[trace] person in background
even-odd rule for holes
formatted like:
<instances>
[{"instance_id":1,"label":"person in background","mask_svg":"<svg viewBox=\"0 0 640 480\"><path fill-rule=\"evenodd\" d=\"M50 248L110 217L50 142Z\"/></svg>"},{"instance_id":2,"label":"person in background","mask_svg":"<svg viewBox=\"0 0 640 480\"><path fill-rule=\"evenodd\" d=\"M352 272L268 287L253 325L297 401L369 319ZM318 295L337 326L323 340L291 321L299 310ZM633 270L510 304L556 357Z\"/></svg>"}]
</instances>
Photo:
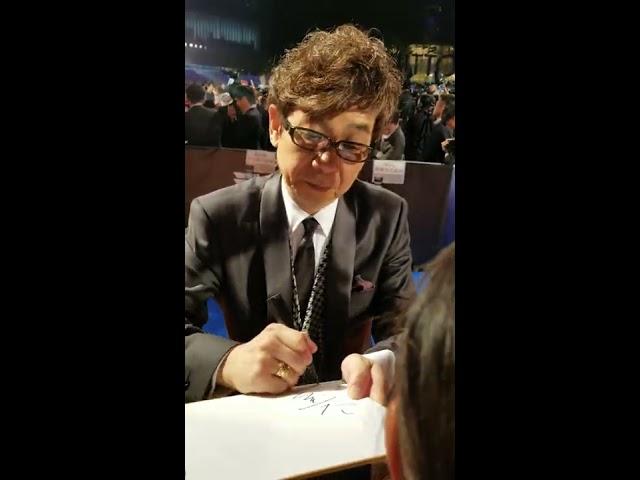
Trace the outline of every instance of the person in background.
<instances>
[{"instance_id":1,"label":"person in background","mask_svg":"<svg viewBox=\"0 0 640 480\"><path fill-rule=\"evenodd\" d=\"M405 141L405 137L402 129L399 124L400 115L400 111L396 111L393 115L390 120L385 126L383 130L381 140L376 145L376 159L399 160L404 160Z\"/></svg>"},{"instance_id":2,"label":"person in background","mask_svg":"<svg viewBox=\"0 0 640 480\"><path fill-rule=\"evenodd\" d=\"M262 118L257 108L255 95L253 88L245 85L238 85L230 90L236 106L240 112L237 122L234 148L260 150L264 141L264 136L262 126Z\"/></svg>"},{"instance_id":3,"label":"person in background","mask_svg":"<svg viewBox=\"0 0 640 480\"><path fill-rule=\"evenodd\" d=\"M442 121L451 132L451 136L443 141L441 145L443 150L445 153L443 163L450 165L455 164L455 104L452 103L445 108L442 117Z\"/></svg>"},{"instance_id":4,"label":"person in background","mask_svg":"<svg viewBox=\"0 0 640 480\"><path fill-rule=\"evenodd\" d=\"M268 92L264 91L258 98L257 104L257 108L261 116L262 128L261 149L271 151L275 151L275 147L272 146L269 140L269 119L267 99L268 97Z\"/></svg>"},{"instance_id":5,"label":"person in background","mask_svg":"<svg viewBox=\"0 0 640 480\"><path fill-rule=\"evenodd\" d=\"M436 101L435 97L425 93L420 96L416 112L409 123L406 138L405 159L410 160L416 160L421 159L424 145L424 139L430 135L432 127L432 122L431 117Z\"/></svg>"},{"instance_id":6,"label":"person in background","mask_svg":"<svg viewBox=\"0 0 640 480\"><path fill-rule=\"evenodd\" d=\"M442 119L442 115L446 106L452 103L455 103L455 95L451 94L441 94L438 98L435 106L433 110L432 120L434 126L440 123Z\"/></svg>"},{"instance_id":7,"label":"person in background","mask_svg":"<svg viewBox=\"0 0 640 480\"><path fill-rule=\"evenodd\" d=\"M212 82L207 82L205 85L205 100L204 105L208 108L214 108L215 104L215 95L214 86Z\"/></svg>"},{"instance_id":8,"label":"person in background","mask_svg":"<svg viewBox=\"0 0 640 480\"><path fill-rule=\"evenodd\" d=\"M453 130L455 126L455 103L452 99L448 99L445 107L439 117L439 121L434 123L431 133L426 138L424 142L424 149L420 160L433 163L445 163L445 151L442 144L448 139L454 137ZM444 111L448 112L445 119ZM443 95L438 102L442 102ZM438 108L438 103L435 107Z\"/></svg>"},{"instance_id":9,"label":"person in background","mask_svg":"<svg viewBox=\"0 0 640 480\"><path fill-rule=\"evenodd\" d=\"M408 122L415 112L416 104L415 100L411 91L411 84L406 81L402 92L399 98L398 104L398 108L400 111L400 127L406 132Z\"/></svg>"},{"instance_id":10,"label":"person in background","mask_svg":"<svg viewBox=\"0 0 640 480\"><path fill-rule=\"evenodd\" d=\"M235 143L235 139L237 124L237 117L235 108L233 104L233 100L231 96L228 92L225 92L220 94L218 111L221 121L222 128L221 143L224 148L232 148Z\"/></svg>"},{"instance_id":11,"label":"person in background","mask_svg":"<svg viewBox=\"0 0 640 480\"><path fill-rule=\"evenodd\" d=\"M190 84L186 90L186 95L190 105L189 109L185 114L185 142L190 145L221 147L222 126L220 117L215 110L208 108L203 105L205 97L205 90L201 85L195 84Z\"/></svg>"}]
</instances>

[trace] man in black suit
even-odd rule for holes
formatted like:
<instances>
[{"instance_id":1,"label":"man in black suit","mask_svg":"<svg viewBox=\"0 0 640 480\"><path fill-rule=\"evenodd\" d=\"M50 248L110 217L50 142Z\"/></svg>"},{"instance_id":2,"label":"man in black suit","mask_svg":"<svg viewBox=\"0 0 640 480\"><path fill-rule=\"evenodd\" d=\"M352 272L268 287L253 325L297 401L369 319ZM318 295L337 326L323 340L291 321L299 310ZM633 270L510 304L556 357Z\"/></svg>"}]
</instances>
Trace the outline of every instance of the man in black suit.
<instances>
[{"instance_id":1,"label":"man in black suit","mask_svg":"<svg viewBox=\"0 0 640 480\"><path fill-rule=\"evenodd\" d=\"M404 132L407 128L409 120L413 115L416 107L416 103L412 93L411 94L410 86L409 82L407 82L404 89L401 94L399 99L398 108L400 111L400 125Z\"/></svg>"},{"instance_id":2,"label":"man in black suit","mask_svg":"<svg viewBox=\"0 0 640 480\"><path fill-rule=\"evenodd\" d=\"M400 113L398 110L392 117L383 130L383 134L381 140L376 145L376 158L386 160L404 160L405 142L405 136L402 129L399 124L400 117Z\"/></svg>"},{"instance_id":3,"label":"man in black suit","mask_svg":"<svg viewBox=\"0 0 640 480\"><path fill-rule=\"evenodd\" d=\"M222 132L221 137L221 141L222 147L229 148L234 148L236 141L235 139L237 123L237 117L236 110L233 104L233 99L229 92L223 92L219 98L218 115L220 116L221 128Z\"/></svg>"},{"instance_id":4,"label":"man in black suit","mask_svg":"<svg viewBox=\"0 0 640 480\"><path fill-rule=\"evenodd\" d=\"M278 172L268 177L261 177L196 198L191 205L185 248L185 401L196 401L232 391L280 393L300 383L346 378L353 399L381 391L382 379L392 371L393 353L378 346L374 354L362 355L371 345L371 336L379 342L390 337L396 316L405 310L414 297L406 201L388 190L356 179L365 162L371 159L372 144L396 109L402 79L382 42L347 24L333 31L310 33L299 46L289 51L273 72L269 97L270 141L277 149ZM223 311L230 339L205 334L201 328L207 320L206 300L215 296ZM352 65L367 65L366 70Z\"/></svg>"},{"instance_id":5,"label":"man in black suit","mask_svg":"<svg viewBox=\"0 0 640 480\"><path fill-rule=\"evenodd\" d=\"M261 149L271 151L275 151L275 147L272 146L269 140L269 120L267 98L267 94L265 91L259 98L257 104L257 108L261 116L262 129L261 134Z\"/></svg>"},{"instance_id":6,"label":"man in black suit","mask_svg":"<svg viewBox=\"0 0 640 480\"><path fill-rule=\"evenodd\" d=\"M200 84L190 84L186 90L186 95L191 107L185 114L185 139L189 145L208 146L221 146L221 138L222 130L221 119L215 110L203 106L205 95L205 90Z\"/></svg>"},{"instance_id":7,"label":"man in black suit","mask_svg":"<svg viewBox=\"0 0 640 480\"><path fill-rule=\"evenodd\" d=\"M260 113L257 109L255 95L253 91L249 86L239 85L230 89L230 92L234 99L236 107L240 111L237 122L234 148L250 149L257 150L261 149L263 134L262 119Z\"/></svg>"},{"instance_id":8,"label":"man in black suit","mask_svg":"<svg viewBox=\"0 0 640 480\"><path fill-rule=\"evenodd\" d=\"M453 138L453 130L455 127L455 102L451 101L445 106L437 124L435 123L430 134L425 138L424 148L421 160L426 162L437 163L445 163L445 152L443 148L443 143L447 140Z\"/></svg>"},{"instance_id":9,"label":"man in black suit","mask_svg":"<svg viewBox=\"0 0 640 480\"><path fill-rule=\"evenodd\" d=\"M433 125L441 123L444 110L448 105L455 103L455 95L451 94L443 94L438 97L434 107L432 115Z\"/></svg>"},{"instance_id":10,"label":"man in black suit","mask_svg":"<svg viewBox=\"0 0 640 480\"><path fill-rule=\"evenodd\" d=\"M411 118L408 126L408 130L405 133L406 137L405 160L417 160L421 158L424 144L424 139L430 134L432 126L432 114L436 101L435 97L427 94L422 94L419 100L418 105L414 114Z\"/></svg>"},{"instance_id":11,"label":"man in black suit","mask_svg":"<svg viewBox=\"0 0 640 480\"><path fill-rule=\"evenodd\" d=\"M450 165L455 164L455 104L453 103L445 107L442 117L442 121L451 132L451 136L446 139L441 145L443 150L445 153L443 163Z\"/></svg>"}]
</instances>

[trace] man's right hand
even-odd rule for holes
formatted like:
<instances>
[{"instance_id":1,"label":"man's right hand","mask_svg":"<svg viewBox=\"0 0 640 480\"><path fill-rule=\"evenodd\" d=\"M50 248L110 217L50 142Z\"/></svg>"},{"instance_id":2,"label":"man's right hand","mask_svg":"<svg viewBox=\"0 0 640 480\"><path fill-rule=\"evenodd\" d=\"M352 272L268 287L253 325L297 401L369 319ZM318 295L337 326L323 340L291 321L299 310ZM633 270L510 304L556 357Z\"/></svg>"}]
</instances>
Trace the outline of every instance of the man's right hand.
<instances>
[{"instance_id":1,"label":"man's right hand","mask_svg":"<svg viewBox=\"0 0 640 480\"><path fill-rule=\"evenodd\" d=\"M306 332L301 332L280 324L272 323L253 339L232 349L221 368L217 382L221 385L243 393L281 393L296 385L298 380L312 360L312 354L317 351L317 346L310 338ZM290 367L287 374L280 378L275 375L282 362Z\"/></svg>"}]
</instances>

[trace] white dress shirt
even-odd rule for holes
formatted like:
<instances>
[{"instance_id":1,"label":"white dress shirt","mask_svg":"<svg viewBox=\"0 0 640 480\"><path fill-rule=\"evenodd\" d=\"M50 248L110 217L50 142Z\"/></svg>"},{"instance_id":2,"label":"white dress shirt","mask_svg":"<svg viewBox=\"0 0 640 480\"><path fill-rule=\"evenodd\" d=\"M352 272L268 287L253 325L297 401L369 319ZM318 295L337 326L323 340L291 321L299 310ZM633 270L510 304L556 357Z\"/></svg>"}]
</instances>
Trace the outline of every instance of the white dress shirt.
<instances>
[{"instance_id":1,"label":"white dress shirt","mask_svg":"<svg viewBox=\"0 0 640 480\"><path fill-rule=\"evenodd\" d=\"M285 207L289 228L289 237L291 244L293 257L294 259L298 248L304 235L304 227L302 223L307 217L311 216L315 218L319 225L315 230L312 238L314 246L315 260L315 269L314 273L316 273L319 266L321 255L329 237L336 213L338 203L338 199L336 199L313 215L311 215L298 206L292 198L284 181L284 177L282 177L281 184L282 195Z\"/></svg>"}]
</instances>

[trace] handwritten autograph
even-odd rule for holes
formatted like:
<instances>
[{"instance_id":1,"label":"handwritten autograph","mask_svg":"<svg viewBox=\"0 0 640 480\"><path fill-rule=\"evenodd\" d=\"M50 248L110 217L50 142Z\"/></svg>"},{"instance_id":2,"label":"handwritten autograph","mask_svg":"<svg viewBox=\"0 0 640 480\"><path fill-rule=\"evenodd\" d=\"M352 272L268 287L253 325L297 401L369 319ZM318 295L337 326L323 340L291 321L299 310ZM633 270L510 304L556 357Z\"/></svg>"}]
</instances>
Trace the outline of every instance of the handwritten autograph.
<instances>
[{"instance_id":1,"label":"handwritten autograph","mask_svg":"<svg viewBox=\"0 0 640 480\"><path fill-rule=\"evenodd\" d=\"M321 415L324 415L327 410L332 406L337 407L341 407L340 410L344 415L352 415L355 413L350 410L354 407L354 402L331 403L336 397L335 395L328 398L325 398L321 395L315 392L309 392L298 394L293 396L292 399L296 400L300 400L306 405L298 408L299 411L306 410L311 408L321 406Z\"/></svg>"}]
</instances>

